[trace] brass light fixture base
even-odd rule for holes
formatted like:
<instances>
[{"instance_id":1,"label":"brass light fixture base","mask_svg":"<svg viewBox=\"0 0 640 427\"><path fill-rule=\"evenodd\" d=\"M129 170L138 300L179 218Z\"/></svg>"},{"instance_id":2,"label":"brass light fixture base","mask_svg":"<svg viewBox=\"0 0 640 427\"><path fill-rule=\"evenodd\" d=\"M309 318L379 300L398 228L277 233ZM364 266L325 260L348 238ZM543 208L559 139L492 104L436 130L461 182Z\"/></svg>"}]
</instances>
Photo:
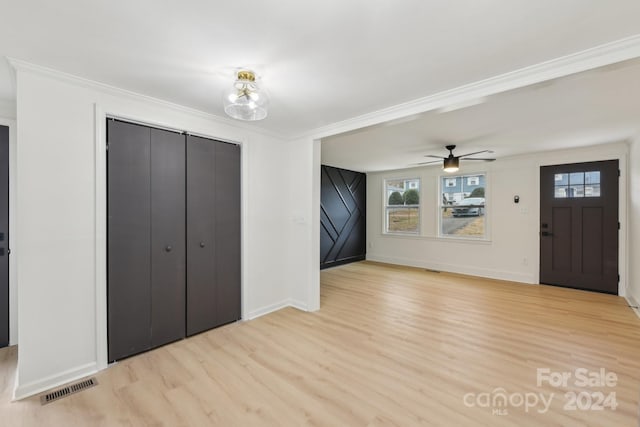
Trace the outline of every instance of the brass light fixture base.
<instances>
[{"instance_id":1,"label":"brass light fixture base","mask_svg":"<svg viewBox=\"0 0 640 427\"><path fill-rule=\"evenodd\" d=\"M254 82L255 80L255 76L254 72L247 70L240 70L242 71L238 71L237 76L238 80L242 80Z\"/></svg>"}]
</instances>

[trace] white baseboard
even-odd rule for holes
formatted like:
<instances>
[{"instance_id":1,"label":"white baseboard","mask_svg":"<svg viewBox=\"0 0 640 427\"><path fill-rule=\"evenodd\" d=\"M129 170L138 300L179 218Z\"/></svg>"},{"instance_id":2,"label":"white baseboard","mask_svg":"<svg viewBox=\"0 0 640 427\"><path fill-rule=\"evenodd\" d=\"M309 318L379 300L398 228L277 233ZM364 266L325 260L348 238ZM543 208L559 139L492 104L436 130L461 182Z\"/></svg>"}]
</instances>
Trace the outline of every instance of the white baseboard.
<instances>
[{"instance_id":1,"label":"white baseboard","mask_svg":"<svg viewBox=\"0 0 640 427\"><path fill-rule=\"evenodd\" d=\"M98 371L96 362L92 362L87 364L35 381L23 385L19 383L19 378L16 378L16 388L14 389L13 400L19 400L60 386L80 379L86 376L94 374Z\"/></svg>"},{"instance_id":2,"label":"white baseboard","mask_svg":"<svg viewBox=\"0 0 640 427\"><path fill-rule=\"evenodd\" d=\"M473 267L466 267L455 264L437 263L433 263L426 261L366 254L367 260L391 264L422 268L446 272L462 274L487 278L494 279L511 281L529 284L537 284L535 275L508 271Z\"/></svg>"},{"instance_id":3,"label":"white baseboard","mask_svg":"<svg viewBox=\"0 0 640 427\"><path fill-rule=\"evenodd\" d=\"M624 297L627 300L628 304L636 314L639 318L640 316L640 309L636 307L640 307L638 304L637 300L632 296L628 295Z\"/></svg>"},{"instance_id":4,"label":"white baseboard","mask_svg":"<svg viewBox=\"0 0 640 427\"><path fill-rule=\"evenodd\" d=\"M309 311L307 303L297 300L293 299L289 299L289 306L305 312Z\"/></svg>"},{"instance_id":5,"label":"white baseboard","mask_svg":"<svg viewBox=\"0 0 640 427\"><path fill-rule=\"evenodd\" d=\"M16 385L13 395L13 400L20 400L80 379L86 376L94 374L99 370L96 362L93 362L35 381L25 384L19 384L18 378L16 378ZM287 307L292 307L303 311L307 311L307 304L301 301L291 299L287 299L280 302L269 305L253 311L249 313L245 320L251 320L265 315Z\"/></svg>"},{"instance_id":6,"label":"white baseboard","mask_svg":"<svg viewBox=\"0 0 640 427\"><path fill-rule=\"evenodd\" d=\"M265 306L250 312L248 314L244 320L251 320L265 315L281 309L289 306L289 299Z\"/></svg>"},{"instance_id":7,"label":"white baseboard","mask_svg":"<svg viewBox=\"0 0 640 427\"><path fill-rule=\"evenodd\" d=\"M250 312L243 320L251 320L268 314L279 310L284 308L291 307L304 311L308 311L307 304L301 301L289 298L280 302L269 305Z\"/></svg>"}]
</instances>

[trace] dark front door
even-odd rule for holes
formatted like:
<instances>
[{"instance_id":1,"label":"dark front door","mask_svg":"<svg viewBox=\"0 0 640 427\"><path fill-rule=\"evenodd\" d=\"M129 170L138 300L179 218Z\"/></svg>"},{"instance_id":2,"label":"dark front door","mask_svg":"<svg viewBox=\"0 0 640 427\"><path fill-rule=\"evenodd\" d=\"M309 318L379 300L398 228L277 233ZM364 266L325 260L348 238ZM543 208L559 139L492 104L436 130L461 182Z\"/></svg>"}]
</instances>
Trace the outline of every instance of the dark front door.
<instances>
[{"instance_id":1,"label":"dark front door","mask_svg":"<svg viewBox=\"0 0 640 427\"><path fill-rule=\"evenodd\" d=\"M540 281L542 283L615 294L618 292L618 160L558 165L541 167L540 184Z\"/></svg>"},{"instance_id":2,"label":"dark front door","mask_svg":"<svg viewBox=\"0 0 640 427\"><path fill-rule=\"evenodd\" d=\"M4 126L0 126L0 347L6 347L9 343L9 240L9 200L8 196L9 188L9 128Z\"/></svg>"}]
</instances>

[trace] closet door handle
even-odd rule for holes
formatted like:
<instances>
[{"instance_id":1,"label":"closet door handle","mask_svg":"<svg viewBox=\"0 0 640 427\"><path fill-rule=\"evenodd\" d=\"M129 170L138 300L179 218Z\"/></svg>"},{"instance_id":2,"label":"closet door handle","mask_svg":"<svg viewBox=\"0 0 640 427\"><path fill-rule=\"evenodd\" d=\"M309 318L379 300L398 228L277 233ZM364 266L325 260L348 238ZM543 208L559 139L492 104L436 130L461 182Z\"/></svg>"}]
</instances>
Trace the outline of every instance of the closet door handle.
<instances>
[{"instance_id":1,"label":"closet door handle","mask_svg":"<svg viewBox=\"0 0 640 427\"><path fill-rule=\"evenodd\" d=\"M199 244L200 248L204 248L205 246L205 244L202 240Z\"/></svg>"},{"instance_id":2,"label":"closet door handle","mask_svg":"<svg viewBox=\"0 0 640 427\"><path fill-rule=\"evenodd\" d=\"M172 248L173 247L169 245L165 247L165 251L167 252L171 252Z\"/></svg>"}]
</instances>

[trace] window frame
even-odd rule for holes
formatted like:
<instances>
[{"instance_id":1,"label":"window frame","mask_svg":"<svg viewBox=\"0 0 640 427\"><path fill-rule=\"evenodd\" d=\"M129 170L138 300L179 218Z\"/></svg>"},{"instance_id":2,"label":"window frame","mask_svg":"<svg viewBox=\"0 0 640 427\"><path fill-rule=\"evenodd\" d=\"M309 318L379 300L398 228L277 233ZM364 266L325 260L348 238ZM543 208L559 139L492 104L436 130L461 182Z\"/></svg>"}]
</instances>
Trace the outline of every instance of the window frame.
<instances>
[{"instance_id":1,"label":"window frame","mask_svg":"<svg viewBox=\"0 0 640 427\"><path fill-rule=\"evenodd\" d=\"M459 174L455 175L443 174L438 175L437 212L437 232L436 234L438 239L457 240L461 240L477 242L490 242L490 221L488 213L491 212L490 205L490 189L489 191L490 184L489 173L486 171L478 171ZM464 235L444 234L442 229L443 225L443 208L452 206L444 206L443 199L444 189L451 188L444 183L446 179L460 179L464 186L467 178L473 176L484 176L484 195L485 203L483 208L484 230L483 235L473 236L475 235ZM478 178L478 187L480 184L480 178ZM464 194L466 192L460 191Z\"/></svg>"},{"instance_id":2,"label":"window frame","mask_svg":"<svg viewBox=\"0 0 640 427\"><path fill-rule=\"evenodd\" d=\"M415 176L411 177L391 177L383 179L383 187L382 185L383 198L382 211L383 209L382 234L385 235L416 236L421 236L422 230L422 204L423 200L422 187L422 178L419 176ZM389 196L387 183L390 181L418 181L418 188L406 188L404 191L412 189L417 191L419 195L419 201L418 205L388 205ZM416 231L393 231L389 230L389 217L388 212L390 208L401 209L408 209L413 208L417 209L417 227Z\"/></svg>"}]
</instances>

